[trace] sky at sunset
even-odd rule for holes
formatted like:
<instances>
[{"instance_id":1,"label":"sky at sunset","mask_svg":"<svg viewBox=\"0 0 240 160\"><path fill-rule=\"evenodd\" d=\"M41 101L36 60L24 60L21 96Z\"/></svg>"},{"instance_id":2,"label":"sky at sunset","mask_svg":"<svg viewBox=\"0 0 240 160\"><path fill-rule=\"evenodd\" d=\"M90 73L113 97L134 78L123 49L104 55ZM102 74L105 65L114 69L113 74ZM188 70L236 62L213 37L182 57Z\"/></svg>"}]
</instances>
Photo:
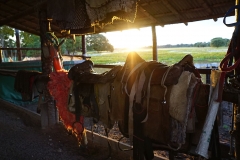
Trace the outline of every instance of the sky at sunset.
<instances>
[{"instance_id":1,"label":"sky at sunset","mask_svg":"<svg viewBox=\"0 0 240 160\"><path fill-rule=\"evenodd\" d=\"M215 23L214 19L194 22L189 22L187 26L183 23L170 25L165 25L164 27L156 26L157 38L157 45L176 44L190 44L198 42L210 42L211 38L219 37L231 39L233 31L234 31L234 27L227 27L223 22L223 18L219 18ZM152 36L151 27L144 28L114 32L109 32L104 34L115 48L135 48L145 46L152 46ZM226 18L226 23L231 23L235 22L235 17L234 16Z\"/></svg>"}]
</instances>

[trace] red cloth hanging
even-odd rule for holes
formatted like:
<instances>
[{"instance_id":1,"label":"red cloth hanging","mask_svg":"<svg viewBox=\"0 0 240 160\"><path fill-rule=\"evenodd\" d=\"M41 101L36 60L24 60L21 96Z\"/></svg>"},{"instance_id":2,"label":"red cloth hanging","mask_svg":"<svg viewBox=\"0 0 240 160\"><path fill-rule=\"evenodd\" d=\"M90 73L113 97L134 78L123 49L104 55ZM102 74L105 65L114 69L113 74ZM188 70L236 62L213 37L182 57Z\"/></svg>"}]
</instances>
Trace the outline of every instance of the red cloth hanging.
<instances>
[{"instance_id":1,"label":"red cloth hanging","mask_svg":"<svg viewBox=\"0 0 240 160\"><path fill-rule=\"evenodd\" d=\"M50 54L53 60L53 66L56 72L57 71L64 69L62 67L61 61L58 55L58 51L53 47L55 46L50 45L49 48Z\"/></svg>"},{"instance_id":2,"label":"red cloth hanging","mask_svg":"<svg viewBox=\"0 0 240 160\"><path fill-rule=\"evenodd\" d=\"M83 116L80 117L80 121L78 123L74 123L76 122L75 114L69 112L67 108L69 92L70 86L72 82L68 77L67 75L68 73L66 70L62 69L61 71L55 72L50 73L50 80L48 83L48 88L50 92L50 93L54 98L56 101L56 105L58 109L60 117L67 130L69 130L76 134L77 137L80 142L81 140L82 133L84 129L84 128L83 124L84 120Z\"/></svg>"}]
</instances>

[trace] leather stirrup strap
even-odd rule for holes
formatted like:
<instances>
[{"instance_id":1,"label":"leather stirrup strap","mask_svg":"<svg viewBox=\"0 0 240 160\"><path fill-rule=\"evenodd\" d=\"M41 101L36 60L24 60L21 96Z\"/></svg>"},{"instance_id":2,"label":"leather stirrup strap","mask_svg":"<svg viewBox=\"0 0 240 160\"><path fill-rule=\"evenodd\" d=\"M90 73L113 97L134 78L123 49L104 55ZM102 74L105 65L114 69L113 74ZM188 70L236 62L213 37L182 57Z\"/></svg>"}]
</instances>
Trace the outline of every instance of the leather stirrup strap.
<instances>
[{"instance_id":1,"label":"leather stirrup strap","mask_svg":"<svg viewBox=\"0 0 240 160\"><path fill-rule=\"evenodd\" d=\"M151 79L154 72L156 68L154 69L153 70L150 75L147 88L147 104L146 109L147 107L147 112L146 116L142 122L140 123L143 123L147 121L148 117L148 109L149 105L150 93L150 88L151 84L150 86L151 83Z\"/></svg>"},{"instance_id":2,"label":"leather stirrup strap","mask_svg":"<svg viewBox=\"0 0 240 160\"><path fill-rule=\"evenodd\" d=\"M138 64L130 71L130 72L127 78L126 85L125 83L124 89L127 95L128 95L129 97L130 93L128 93L127 86L128 83L127 83L132 74L136 71L138 70L136 69L138 69L145 63L147 62L142 62ZM121 80L121 81L123 85L123 78L125 75L125 70Z\"/></svg>"},{"instance_id":3,"label":"leather stirrup strap","mask_svg":"<svg viewBox=\"0 0 240 160\"><path fill-rule=\"evenodd\" d=\"M134 98L136 94L137 88L138 79L136 78L131 88L131 89L129 94L127 88L128 81L132 74L138 70L136 69L139 69L142 65L146 63L147 62L142 62L138 64L131 70L131 71L128 76L127 79L126 83L124 87L126 93L129 97L129 107L128 118L129 116L128 123L128 131L130 140L132 141L133 137L133 106ZM138 78L138 75L137 76Z\"/></svg>"},{"instance_id":4,"label":"leather stirrup strap","mask_svg":"<svg viewBox=\"0 0 240 160\"><path fill-rule=\"evenodd\" d=\"M147 113L145 119L140 123L143 123L147 121L148 117L149 99L150 100L151 84L151 79L154 72L156 68L151 72L150 77L148 82L147 93ZM164 101L161 103L166 103L166 98L167 88L164 84L168 74L172 67L173 66L169 66L165 73L164 74L162 78L161 84L162 88L163 86L165 90L164 93Z\"/></svg>"},{"instance_id":5,"label":"leather stirrup strap","mask_svg":"<svg viewBox=\"0 0 240 160\"><path fill-rule=\"evenodd\" d=\"M74 91L75 105L75 118L76 122L79 122L80 120L80 114L82 106L81 107L82 104L80 102L79 91L79 87L74 80L73 84L74 82L73 87L74 87Z\"/></svg>"},{"instance_id":6,"label":"leather stirrup strap","mask_svg":"<svg viewBox=\"0 0 240 160\"><path fill-rule=\"evenodd\" d=\"M132 86L129 96L129 110L128 114L129 112L128 117L129 117L128 122L128 127L129 137L132 142L133 136L133 103L136 92L136 81L135 81Z\"/></svg>"}]
</instances>

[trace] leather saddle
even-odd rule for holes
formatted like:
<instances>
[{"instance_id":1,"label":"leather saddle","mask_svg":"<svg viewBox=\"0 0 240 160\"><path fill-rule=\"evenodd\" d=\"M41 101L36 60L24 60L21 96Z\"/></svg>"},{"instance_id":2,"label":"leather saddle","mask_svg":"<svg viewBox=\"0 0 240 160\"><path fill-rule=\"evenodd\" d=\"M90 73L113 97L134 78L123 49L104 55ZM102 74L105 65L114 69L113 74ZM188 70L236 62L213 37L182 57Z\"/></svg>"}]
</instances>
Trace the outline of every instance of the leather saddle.
<instances>
[{"instance_id":1,"label":"leather saddle","mask_svg":"<svg viewBox=\"0 0 240 160\"><path fill-rule=\"evenodd\" d=\"M194 67L193 63L193 59L191 55L187 55L181 60L177 63L171 66L170 66L154 61L147 62L140 57L137 53L133 52L128 54L125 64L122 69L118 74L116 78L112 84L114 88L111 95L111 102L113 107L111 113L112 119L117 120L120 130L126 137L133 136L133 120L139 124L143 124L140 128L146 130L144 134L149 136L149 133L157 135L156 141L166 144L170 141L171 129L172 122L171 117L169 113L169 99L171 91L172 86L177 84L180 77L183 71L187 71ZM197 72L193 74L199 77Z\"/></svg>"},{"instance_id":2,"label":"leather saddle","mask_svg":"<svg viewBox=\"0 0 240 160\"><path fill-rule=\"evenodd\" d=\"M75 80L76 81L81 74L86 73L94 73L93 66L93 62L90 60L85 60L87 61L83 61L82 63L77 64L70 69L68 73L68 78L72 80Z\"/></svg>"},{"instance_id":3,"label":"leather saddle","mask_svg":"<svg viewBox=\"0 0 240 160\"><path fill-rule=\"evenodd\" d=\"M129 126L130 122L129 118L134 117L132 111L136 113L138 121L143 121L147 114L147 108L146 108L149 104L143 104L144 99L149 98L150 103L155 100L150 98L148 94L150 93L149 88L154 85L162 86L167 87L178 83L178 79L183 71L183 66L184 62L180 61L181 62L170 67L164 64L154 61L147 62L140 57L137 53L133 52L128 54L125 64L122 69L118 74L116 78L113 83L115 89L112 94L112 105L114 106L112 109L112 118L118 121L119 127L121 131L125 136L129 136L129 130L132 130L133 126ZM166 123L164 124L170 124L167 119L165 119ZM135 88L139 88L136 91ZM164 108L168 109L167 107Z\"/></svg>"},{"instance_id":4,"label":"leather saddle","mask_svg":"<svg viewBox=\"0 0 240 160\"><path fill-rule=\"evenodd\" d=\"M95 122L102 121L106 128L112 128L113 123L108 117L109 110L110 106L109 104L110 84L114 79L119 71L121 70L122 66L117 66L108 71L101 74L97 74L93 69L93 65L92 61L87 60L82 63L76 65L70 69L68 77L73 80L73 83L69 94L68 109L72 112L76 114L76 117L83 116L89 117L93 117Z\"/></svg>"}]
</instances>

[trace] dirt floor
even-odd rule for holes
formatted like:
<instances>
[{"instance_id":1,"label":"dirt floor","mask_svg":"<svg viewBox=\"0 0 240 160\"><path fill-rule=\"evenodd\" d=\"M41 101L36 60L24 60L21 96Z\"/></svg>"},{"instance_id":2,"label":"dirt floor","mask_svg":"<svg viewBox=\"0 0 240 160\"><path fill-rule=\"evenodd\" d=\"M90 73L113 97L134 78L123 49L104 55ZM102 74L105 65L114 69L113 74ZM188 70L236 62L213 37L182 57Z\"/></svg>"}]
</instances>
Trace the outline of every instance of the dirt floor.
<instances>
[{"instance_id":1,"label":"dirt floor","mask_svg":"<svg viewBox=\"0 0 240 160\"><path fill-rule=\"evenodd\" d=\"M3 160L101 160L108 159L109 155L109 151L108 148L89 143L87 149L81 149L78 145L78 143L75 137L67 132L67 130L60 124L44 130L39 127L33 126L23 117L20 114L7 110L0 105L0 159ZM111 155L111 159L116 160L130 159L130 157L128 156L113 152Z\"/></svg>"},{"instance_id":2,"label":"dirt floor","mask_svg":"<svg viewBox=\"0 0 240 160\"><path fill-rule=\"evenodd\" d=\"M103 160L107 159L118 160L126 160L131 159L130 156L125 155L120 152L111 152L111 158L109 158L109 149L106 147L100 146L96 143L89 142L87 149L80 148L77 141L76 137L67 132L67 130L60 124L54 126L48 129L44 130L31 123L31 121L26 116L16 112L8 109L0 104L0 160L51 160L63 160L67 159L72 160ZM221 125L219 126L220 132L219 134L221 142L229 144L229 132L231 124L231 108L227 105L223 105L225 106L221 107L222 119L220 119ZM119 131L117 127L114 127L109 134L110 137L117 140L122 136ZM164 151L155 151L155 155L161 156L164 159L168 159L168 153ZM95 129L98 134L104 135L103 128L102 130L100 125ZM189 160L194 158L187 156L182 156L181 160L182 159ZM230 149L224 149L223 152L228 152Z\"/></svg>"}]
</instances>

